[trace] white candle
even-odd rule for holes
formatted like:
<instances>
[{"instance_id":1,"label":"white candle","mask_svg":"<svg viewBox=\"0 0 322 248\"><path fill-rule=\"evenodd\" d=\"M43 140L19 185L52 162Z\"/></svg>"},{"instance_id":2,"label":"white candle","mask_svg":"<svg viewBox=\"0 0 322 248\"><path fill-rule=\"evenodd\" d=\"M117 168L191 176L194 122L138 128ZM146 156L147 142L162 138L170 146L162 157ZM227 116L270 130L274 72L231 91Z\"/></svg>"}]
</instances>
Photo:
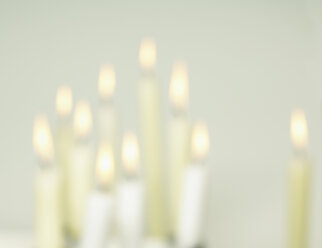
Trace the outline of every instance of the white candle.
<instances>
[{"instance_id":1,"label":"white candle","mask_svg":"<svg viewBox=\"0 0 322 248\"><path fill-rule=\"evenodd\" d=\"M84 101L79 101L75 107L74 122L75 141L71 165L68 174L71 175L69 183L68 194L68 227L70 234L73 239L78 239L82 228L83 221L86 202L92 185L92 181L94 166L94 158L93 150L90 143L90 135L92 127L92 122L91 111L88 102Z\"/></svg>"},{"instance_id":2,"label":"white candle","mask_svg":"<svg viewBox=\"0 0 322 248\"><path fill-rule=\"evenodd\" d=\"M114 95L116 82L115 75L114 67L111 65L105 65L101 67L99 76L98 85L98 89L100 100L98 111L98 130L97 137L99 143L106 142L110 144L114 154L116 165L117 170L119 162L120 147L119 149L120 143L119 144L120 136L120 122L117 110L114 104Z\"/></svg>"},{"instance_id":3,"label":"white candle","mask_svg":"<svg viewBox=\"0 0 322 248\"><path fill-rule=\"evenodd\" d=\"M101 144L98 151L97 160L97 167L96 174L97 182L96 189L92 193L89 199L88 204L84 225L83 235L82 237L81 248L102 248L106 247L106 242L109 241L110 236L113 212L113 198L111 192L111 188L113 179L114 169L114 163L113 154L111 148L106 144Z\"/></svg>"},{"instance_id":4,"label":"white candle","mask_svg":"<svg viewBox=\"0 0 322 248\"><path fill-rule=\"evenodd\" d=\"M117 196L117 214L123 248L138 248L142 247L143 229L143 212L144 214L143 187L142 182L138 174L139 151L137 137L132 133L126 133L123 140L122 153L122 158L124 169L124 177L118 190Z\"/></svg>"},{"instance_id":5,"label":"white candle","mask_svg":"<svg viewBox=\"0 0 322 248\"><path fill-rule=\"evenodd\" d=\"M165 206L165 195L163 177L163 170L162 143L161 139L162 135L161 122L161 111L159 86L155 74L154 69L156 58L156 49L154 41L150 39L144 39L140 47L139 59L142 67L143 73L140 79L138 88L139 94L139 103L140 123L142 143L142 154L144 170L144 180L146 192L146 209L147 235L155 237L164 237L167 233Z\"/></svg>"},{"instance_id":6,"label":"white candle","mask_svg":"<svg viewBox=\"0 0 322 248\"><path fill-rule=\"evenodd\" d=\"M64 246L62 223L61 194L61 179L57 170L54 164L54 152L52 136L46 116L39 116L35 118L33 140L34 148L40 160L41 164L37 171L35 181L35 221L36 247L41 248L59 248Z\"/></svg>"},{"instance_id":7,"label":"white candle","mask_svg":"<svg viewBox=\"0 0 322 248\"><path fill-rule=\"evenodd\" d=\"M203 232L204 225L203 221L205 209L206 191L206 183L207 167L203 162L209 151L209 141L208 128L204 123L200 122L195 124L192 131L192 154L194 161L191 165L188 166L184 175L181 200L179 211L179 215L177 237L177 245L181 248L190 248L202 245L203 239Z\"/></svg>"},{"instance_id":8,"label":"white candle","mask_svg":"<svg viewBox=\"0 0 322 248\"><path fill-rule=\"evenodd\" d=\"M55 148L56 152L57 164L60 169L62 178L63 209L64 223L66 226L67 212L67 191L69 179L68 171L70 166L71 158L70 160L72 150L73 142L73 132L71 120L71 114L73 101L72 96L72 92L69 86L62 86L57 90L56 99L56 110L58 118L57 123L55 135Z\"/></svg>"},{"instance_id":9,"label":"white candle","mask_svg":"<svg viewBox=\"0 0 322 248\"><path fill-rule=\"evenodd\" d=\"M310 183L311 163L307 156L306 149L308 141L307 126L306 120L304 112L300 110L297 110L292 113L291 122L291 136L294 146L295 154L289 165L288 176L289 197L288 208L288 248L306 248L308 244L308 215Z\"/></svg>"},{"instance_id":10,"label":"white candle","mask_svg":"<svg viewBox=\"0 0 322 248\"><path fill-rule=\"evenodd\" d=\"M187 109L189 100L189 90L187 70L185 64L181 62L177 62L174 66L169 89L169 94L173 109L173 113L170 125L168 140L169 141L168 146L169 174L170 181L169 185L171 224L171 232L173 233L177 226L177 221L179 200L181 197L181 190L183 173L190 158L190 140L191 132L190 121L188 117Z\"/></svg>"}]
</instances>

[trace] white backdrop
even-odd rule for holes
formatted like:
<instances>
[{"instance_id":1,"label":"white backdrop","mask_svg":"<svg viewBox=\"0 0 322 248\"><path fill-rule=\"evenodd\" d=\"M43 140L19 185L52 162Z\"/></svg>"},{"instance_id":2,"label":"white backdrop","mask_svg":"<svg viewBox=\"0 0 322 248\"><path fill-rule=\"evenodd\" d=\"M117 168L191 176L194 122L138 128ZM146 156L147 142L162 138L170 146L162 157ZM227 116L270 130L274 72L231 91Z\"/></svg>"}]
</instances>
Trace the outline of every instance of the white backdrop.
<instances>
[{"instance_id":1,"label":"white backdrop","mask_svg":"<svg viewBox=\"0 0 322 248\"><path fill-rule=\"evenodd\" d=\"M285 224L285 174L287 161L292 152L289 137L289 120L291 110L295 107L302 107L307 112L310 140L309 152L315 161L311 231L311 247L318 248L322 246L322 121L322 6L321 1L245 1L199 1L182 3L169 1L151 2L111 2L47 1L41 3L22 1L18 4L8 0L0 2L0 225L0 229L11 230L30 230L32 226L32 183L34 169L36 165L31 140L32 127L34 115L40 111L48 114L53 125L55 120L55 93L58 86L66 83L72 86L75 99L88 98L94 108L97 104L96 80L100 64L107 61L115 64L117 76L116 100L126 128L137 128L136 87L139 70L137 59L138 48L142 37L149 35L156 39L158 50L158 63L157 70L162 81L165 121L170 117L167 95L172 62L177 58L187 60L191 89L191 116L195 119L203 118L209 122L212 146L209 160L212 170L212 199L209 247L228 248L284 248Z\"/></svg>"}]
</instances>

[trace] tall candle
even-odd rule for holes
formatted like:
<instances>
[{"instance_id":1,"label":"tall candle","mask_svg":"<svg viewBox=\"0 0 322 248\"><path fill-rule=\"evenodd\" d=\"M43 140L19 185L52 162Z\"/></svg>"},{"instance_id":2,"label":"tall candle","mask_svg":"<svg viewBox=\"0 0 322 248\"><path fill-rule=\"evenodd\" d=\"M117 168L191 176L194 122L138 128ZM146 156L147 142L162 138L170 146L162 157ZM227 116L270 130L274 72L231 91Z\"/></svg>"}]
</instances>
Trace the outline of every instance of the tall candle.
<instances>
[{"instance_id":1,"label":"tall candle","mask_svg":"<svg viewBox=\"0 0 322 248\"><path fill-rule=\"evenodd\" d=\"M169 190L171 209L170 207L171 215L171 232L173 233L177 226L177 221L179 200L181 197L182 176L186 166L190 158L190 135L191 137L190 122L188 116L187 110L189 99L189 91L187 70L185 64L181 62L177 62L174 66L169 89L169 94L173 109L172 120L171 118L168 140L169 141L168 146L169 174L170 181Z\"/></svg>"},{"instance_id":2,"label":"tall candle","mask_svg":"<svg viewBox=\"0 0 322 248\"><path fill-rule=\"evenodd\" d=\"M89 199L86 213L82 238L81 244L80 248L106 248L106 242L109 241L110 236L113 212L113 197L111 192L111 188L113 179L114 171L114 163L113 154L111 148L106 144L102 143L99 148L97 159L97 165L96 176L97 184L95 189L91 194Z\"/></svg>"},{"instance_id":3,"label":"tall candle","mask_svg":"<svg viewBox=\"0 0 322 248\"><path fill-rule=\"evenodd\" d=\"M289 197L288 208L288 248L306 248L308 244L308 214L310 185L311 163L307 155L306 149L308 141L307 126L305 115L302 110L296 110L292 113L291 120L291 138L293 142L295 153L289 165L288 176Z\"/></svg>"},{"instance_id":4,"label":"tall candle","mask_svg":"<svg viewBox=\"0 0 322 248\"><path fill-rule=\"evenodd\" d=\"M190 248L202 246L203 242L204 223L203 222L205 209L206 191L206 184L207 168L204 161L209 151L209 138L207 125L201 122L199 122L194 125L192 132L192 152L193 162L186 169L183 180L182 194L180 203L177 236L177 247L184 248Z\"/></svg>"},{"instance_id":5,"label":"tall candle","mask_svg":"<svg viewBox=\"0 0 322 248\"><path fill-rule=\"evenodd\" d=\"M71 120L71 114L73 101L72 96L72 92L69 86L62 86L57 90L56 99L56 110L58 118L57 123L55 135L55 147L56 153L57 163L60 169L62 178L63 210L64 223L66 226L67 216L67 194L68 182L70 181L69 177L72 175L68 175L68 169L70 166L71 159L70 158L72 150L73 140L73 132Z\"/></svg>"},{"instance_id":6,"label":"tall candle","mask_svg":"<svg viewBox=\"0 0 322 248\"><path fill-rule=\"evenodd\" d=\"M111 65L105 65L101 67L99 76L98 85L98 89L100 101L98 111L98 128L97 130L98 142L105 142L109 143L112 149L115 158L116 166L116 171L119 167L120 141L120 122L117 110L114 103L114 95L116 83L114 67Z\"/></svg>"},{"instance_id":7,"label":"tall candle","mask_svg":"<svg viewBox=\"0 0 322 248\"><path fill-rule=\"evenodd\" d=\"M48 122L46 117L41 115L36 117L34 125L33 142L35 151L39 158L41 167L37 168L35 182L35 235L36 247L41 248L62 248L64 245L62 225L61 192L61 179L56 167L54 164L54 152L52 136Z\"/></svg>"},{"instance_id":8,"label":"tall candle","mask_svg":"<svg viewBox=\"0 0 322 248\"><path fill-rule=\"evenodd\" d=\"M124 135L122 150L122 158L124 169L124 178L121 183L117 195L117 214L123 248L138 248L142 247L143 229L143 212L144 214L143 187L142 182L139 176L138 166L139 160L139 155L138 142L135 134L130 132Z\"/></svg>"},{"instance_id":9,"label":"tall candle","mask_svg":"<svg viewBox=\"0 0 322 248\"><path fill-rule=\"evenodd\" d=\"M154 70L156 58L156 47L154 41L151 39L146 39L142 41L139 56L143 74L140 79L138 88L139 94L139 106L140 122L142 145L142 154L144 170L144 180L146 191L146 212L147 236L164 238L167 233L167 224L165 208L165 195L163 177L163 170L162 143L161 139L162 135L161 122L160 90Z\"/></svg>"},{"instance_id":10,"label":"tall candle","mask_svg":"<svg viewBox=\"0 0 322 248\"><path fill-rule=\"evenodd\" d=\"M72 238L77 240L81 232L86 204L92 184L92 180L94 168L94 161L93 150L90 143L90 135L92 128L92 118L89 104L85 101L81 101L76 104L74 116L74 124L75 140L70 169L68 174L71 175L69 183L68 194L68 225L70 234Z\"/></svg>"}]
</instances>

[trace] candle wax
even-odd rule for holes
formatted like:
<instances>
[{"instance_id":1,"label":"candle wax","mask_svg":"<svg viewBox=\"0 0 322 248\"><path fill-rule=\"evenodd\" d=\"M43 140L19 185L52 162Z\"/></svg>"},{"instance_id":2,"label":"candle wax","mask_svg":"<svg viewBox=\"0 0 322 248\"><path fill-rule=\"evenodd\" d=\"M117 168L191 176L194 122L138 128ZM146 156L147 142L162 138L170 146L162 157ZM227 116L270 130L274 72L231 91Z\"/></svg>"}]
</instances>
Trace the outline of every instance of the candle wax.
<instances>
[{"instance_id":1,"label":"candle wax","mask_svg":"<svg viewBox=\"0 0 322 248\"><path fill-rule=\"evenodd\" d=\"M162 168L164 168L162 154L162 143L161 139L162 135L161 124L161 112L159 88L156 79L153 75L144 75L139 82L139 100L140 122L142 145L142 155L144 170L144 180L146 192L146 211L147 233L148 236L157 237L163 237L167 235L167 221L165 207L165 194L163 177L164 177Z\"/></svg>"},{"instance_id":2,"label":"candle wax","mask_svg":"<svg viewBox=\"0 0 322 248\"><path fill-rule=\"evenodd\" d=\"M188 163L190 158L190 145L190 124L188 119L186 115L184 113L174 116L170 124L169 137L168 151L169 167L169 176L170 180L168 192L169 191L171 208L170 207L171 215L171 229L173 233L177 227L178 209L179 201L181 197L181 192L182 180L183 174Z\"/></svg>"},{"instance_id":3,"label":"candle wax","mask_svg":"<svg viewBox=\"0 0 322 248\"><path fill-rule=\"evenodd\" d=\"M288 248L306 248L308 244L308 223L309 191L310 186L309 182L311 169L311 165L309 160L304 157L298 157L300 158L295 158L291 161L289 166L288 181L289 192L288 229L289 233L288 238Z\"/></svg>"},{"instance_id":4,"label":"candle wax","mask_svg":"<svg viewBox=\"0 0 322 248\"><path fill-rule=\"evenodd\" d=\"M111 230L111 224L113 213L113 201L111 193L101 192L97 190L92 193L88 201L84 223L83 235L82 236L81 248L105 248L108 241Z\"/></svg>"},{"instance_id":5,"label":"candle wax","mask_svg":"<svg viewBox=\"0 0 322 248\"><path fill-rule=\"evenodd\" d=\"M183 248L189 248L196 247L202 243L203 228L204 224L203 221L205 212L206 186L206 167L201 164L194 164L188 166L184 175L183 181L182 192L181 200L179 208L179 214L177 234L177 243L178 247Z\"/></svg>"},{"instance_id":6,"label":"candle wax","mask_svg":"<svg viewBox=\"0 0 322 248\"><path fill-rule=\"evenodd\" d=\"M60 168L62 183L62 195L63 201L62 205L63 209L63 217L64 225L67 225L67 206L68 198L67 200L68 195L67 193L71 175L68 174L69 169L71 160L71 156L73 144L73 132L72 128L71 123L63 121L65 122L59 122L56 130L55 137L56 142L55 143L55 147L57 163L59 170Z\"/></svg>"},{"instance_id":7,"label":"candle wax","mask_svg":"<svg viewBox=\"0 0 322 248\"><path fill-rule=\"evenodd\" d=\"M36 246L39 248L60 248L64 247L63 232L62 212L61 183L61 178L56 169L49 167L47 168L39 168L36 174L35 187L35 222Z\"/></svg>"},{"instance_id":8,"label":"candle wax","mask_svg":"<svg viewBox=\"0 0 322 248\"><path fill-rule=\"evenodd\" d=\"M68 222L69 232L72 238L77 240L79 238L83 223L86 204L89 194L93 184L94 159L93 152L91 148L89 143L85 142L79 142L79 141L75 143L74 150L72 156L72 160L70 169L69 174L72 175L70 179L68 193Z\"/></svg>"},{"instance_id":9,"label":"candle wax","mask_svg":"<svg viewBox=\"0 0 322 248\"><path fill-rule=\"evenodd\" d=\"M142 247L143 229L143 225L144 203L143 186L140 180L136 178L132 178L134 179L125 180L122 182L117 192L117 216L121 237L122 243L122 247L127 248L138 248Z\"/></svg>"}]
</instances>

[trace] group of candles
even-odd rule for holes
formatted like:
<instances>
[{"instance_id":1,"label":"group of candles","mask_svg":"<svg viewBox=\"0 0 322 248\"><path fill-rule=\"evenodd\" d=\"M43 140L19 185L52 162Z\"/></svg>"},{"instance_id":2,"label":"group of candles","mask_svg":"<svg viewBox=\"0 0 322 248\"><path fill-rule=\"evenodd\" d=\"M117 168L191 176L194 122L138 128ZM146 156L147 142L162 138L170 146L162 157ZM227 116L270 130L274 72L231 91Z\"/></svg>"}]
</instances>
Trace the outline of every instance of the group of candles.
<instances>
[{"instance_id":1,"label":"group of candles","mask_svg":"<svg viewBox=\"0 0 322 248\"><path fill-rule=\"evenodd\" d=\"M173 111L167 138L167 155L168 159L164 159L162 140L161 105L159 86L154 70L156 59L156 47L152 39L143 39L138 57L143 71L138 86L138 105L140 117L141 149L136 134L128 131L121 137L121 124L113 99L115 88L115 73L112 66L102 66L98 82L100 102L95 126L97 130L96 148L92 147L90 140L93 127L92 114L88 101L80 101L76 104L72 124L71 117L73 102L71 88L64 86L59 88L56 97L56 107L58 118L53 139L47 118L43 115L36 116L34 124L33 143L39 159L35 182L35 228L37 248L59 248L66 247L66 235L81 248L106 248L116 239L121 247L129 248L150 247L168 247L171 240L178 248L195 248L203 245L204 218L207 183L207 166L204 161L209 151L209 138L207 125L203 122L197 122L192 126L188 114L189 91L187 70L184 63L175 63L169 87L169 95ZM307 140L307 127L305 115L302 110L295 110L291 117L291 136L294 146L295 154L290 164L289 170L288 248L305 248L307 244L310 163L306 152ZM139 167L141 156L143 168Z\"/></svg>"},{"instance_id":2,"label":"group of candles","mask_svg":"<svg viewBox=\"0 0 322 248\"><path fill-rule=\"evenodd\" d=\"M126 132L121 136L121 123L113 98L116 82L114 68L110 65L103 66L100 71L98 80L99 106L93 122L91 107L87 101L81 100L76 103L72 122L73 99L71 89L67 86L60 87L57 91L56 98L57 124L52 135L51 128L45 115L37 115L34 122L33 143L39 162L36 173L35 184L35 240L37 248L59 248L66 247L66 237L80 248L105 248L114 245L127 248L154 247L169 247L170 243L182 248L195 247L203 244L203 226L206 194L207 166L204 162L209 151L209 137L207 125L201 120L192 124L188 114L189 90L187 70L184 63L175 63L169 88L169 95L173 108L173 114L169 127L166 147L162 143L164 131L162 127L160 89L154 68L156 63L156 47L152 38L142 40L139 55L142 73L138 86L138 107L140 118L140 150L137 135L133 132ZM94 127L97 131L95 141L96 145L92 146L91 138Z\"/></svg>"}]
</instances>

